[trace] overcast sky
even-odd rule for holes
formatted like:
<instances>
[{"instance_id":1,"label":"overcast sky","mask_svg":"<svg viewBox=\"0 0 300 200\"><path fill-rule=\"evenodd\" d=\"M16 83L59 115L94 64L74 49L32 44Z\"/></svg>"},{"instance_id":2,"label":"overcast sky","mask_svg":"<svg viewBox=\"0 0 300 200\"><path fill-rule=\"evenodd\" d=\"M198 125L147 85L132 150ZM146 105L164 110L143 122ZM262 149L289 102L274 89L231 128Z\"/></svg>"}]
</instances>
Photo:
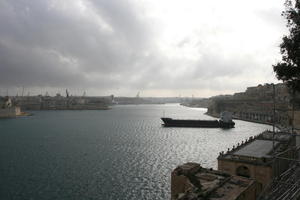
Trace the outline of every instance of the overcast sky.
<instances>
[{"instance_id":1,"label":"overcast sky","mask_svg":"<svg viewBox=\"0 0 300 200\"><path fill-rule=\"evenodd\" d=\"M98 95L135 96L139 90L141 96L188 96L207 97L213 95L231 93L243 91L246 87L276 81L271 65L280 60L279 46L282 36L287 33L284 20L281 16L284 0L278 0L127 0L0 0L0 94L5 94L8 88L10 96L16 92L21 93L23 86L26 94L30 90L31 94L63 92L67 88L74 94L82 94L84 90L89 95Z\"/></svg>"}]
</instances>

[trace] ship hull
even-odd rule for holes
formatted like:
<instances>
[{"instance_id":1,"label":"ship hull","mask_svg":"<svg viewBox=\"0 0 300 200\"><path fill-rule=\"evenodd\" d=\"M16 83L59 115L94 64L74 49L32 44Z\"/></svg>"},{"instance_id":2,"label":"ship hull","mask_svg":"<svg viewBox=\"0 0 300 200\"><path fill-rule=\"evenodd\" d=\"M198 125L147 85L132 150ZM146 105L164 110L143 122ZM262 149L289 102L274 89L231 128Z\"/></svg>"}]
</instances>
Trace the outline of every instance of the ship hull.
<instances>
[{"instance_id":1,"label":"ship hull","mask_svg":"<svg viewBox=\"0 0 300 200\"><path fill-rule=\"evenodd\" d=\"M169 118L161 118L164 123L163 126L168 127L189 127L208 128L234 128L235 123L234 122L230 122L226 123L222 121L218 120L181 120Z\"/></svg>"}]
</instances>

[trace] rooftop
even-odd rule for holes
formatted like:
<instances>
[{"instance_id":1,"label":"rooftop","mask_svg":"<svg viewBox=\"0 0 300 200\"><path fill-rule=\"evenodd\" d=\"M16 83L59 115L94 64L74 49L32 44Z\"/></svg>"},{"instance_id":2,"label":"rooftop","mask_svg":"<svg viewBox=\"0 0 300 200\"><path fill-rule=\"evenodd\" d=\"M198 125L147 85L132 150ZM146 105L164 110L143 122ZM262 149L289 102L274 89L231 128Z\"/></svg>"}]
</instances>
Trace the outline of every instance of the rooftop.
<instances>
[{"instance_id":1,"label":"rooftop","mask_svg":"<svg viewBox=\"0 0 300 200\"><path fill-rule=\"evenodd\" d=\"M254 184L256 184L254 180L242 177L236 176L232 176L228 174L215 170L202 168L199 164L195 163L187 163L180 166L175 169L172 174L178 176L184 175L189 181L190 187L184 193L180 193L176 199L179 200L190 200L195 198L200 200L204 199L219 200L226 200L235 199L248 188Z\"/></svg>"},{"instance_id":2,"label":"rooftop","mask_svg":"<svg viewBox=\"0 0 300 200\"><path fill-rule=\"evenodd\" d=\"M284 151L293 140L294 136L290 134L282 132L277 132L274 134L270 131L266 131L254 137L251 137L245 141L243 141L236 146L233 146L232 149L228 148L227 152L220 152L218 159L228 159L249 162L254 162L258 164L270 164L273 159L272 158L273 153L275 151L277 153ZM274 146L274 151L273 150L273 144ZM274 142L272 141L274 137Z\"/></svg>"},{"instance_id":3,"label":"rooftop","mask_svg":"<svg viewBox=\"0 0 300 200\"><path fill-rule=\"evenodd\" d=\"M232 153L234 155L244 156L260 158L266 157L270 157L270 153L272 152L273 146L273 141L267 140L261 140L257 139L250 143L249 143ZM276 141L275 141L274 143L274 147L275 147L280 143Z\"/></svg>"}]
</instances>

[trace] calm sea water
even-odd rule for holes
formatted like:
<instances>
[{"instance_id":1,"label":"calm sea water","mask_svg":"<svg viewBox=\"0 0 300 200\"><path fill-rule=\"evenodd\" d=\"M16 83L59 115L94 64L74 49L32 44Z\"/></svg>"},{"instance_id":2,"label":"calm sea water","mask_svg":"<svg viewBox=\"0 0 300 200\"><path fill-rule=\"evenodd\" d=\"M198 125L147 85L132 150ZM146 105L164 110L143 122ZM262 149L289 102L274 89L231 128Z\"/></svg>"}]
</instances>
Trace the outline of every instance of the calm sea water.
<instances>
[{"instance_id":1,"label":"calm sea water","mask_svg":"<svg viewBox=\"0 0 300 200\"><path fill-rule=\"evenodd\" d=\"M127 200L156 199L161 200L170 199L170 173L175 167L188 161L199 162L202 166L216 168L217 164L216 159L219 152L225 150L238 142L250 136L255 135L270 127L266 125L245 122L236 120L236 128L228 130L216 129L182 128L162 128L160 119L163 115L175 118L206 119L213 119L205 114L206 109L194 109L172 104L162 105L116 106L111 110L103 111L43 111L33 112L35 116L5 120L0 120L0 200L7 200L94 200L105 200L114 199Z\"/></svg>"}]
</instances>

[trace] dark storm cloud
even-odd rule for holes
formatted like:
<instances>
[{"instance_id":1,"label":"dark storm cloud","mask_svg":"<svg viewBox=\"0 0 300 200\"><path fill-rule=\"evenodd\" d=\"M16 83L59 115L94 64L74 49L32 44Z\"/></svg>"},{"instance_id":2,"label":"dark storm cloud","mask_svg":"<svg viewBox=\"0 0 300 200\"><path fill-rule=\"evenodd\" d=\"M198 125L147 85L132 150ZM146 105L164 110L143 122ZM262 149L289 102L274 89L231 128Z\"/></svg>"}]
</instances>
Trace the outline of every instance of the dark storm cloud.
<instances>
[{"instance_id":1,"label":"dark storm cloud","mask_svg":"<svg viewBox=\"0 0 300 200\"><path fill-rule=\"evenodd\" d=\"M206 89L216 90L229 89L234 90L241 86L237 83L243 79L246 84L253 83L245 78L250 69L254 66L260 68L263 64L253 55L224 56L219 48L205 40L207 35L211 35L208 27L200 27L196 36L182 35L182 39L172 46L167 43L160 34L166 27L155 27L155 20L147 18L139 1L116 0L66 0L62 1L56 0L1 0L0 5L0 88L18 87L87 88L93 88L99 91L104 91L117 89L130 91L149 90ZM272 20L274 11L258 13L267 21ZM222 30L213 29L213 35L222 43ZM184 50L192 48L199 56L192 57ZM257 70L258 74L267 67ZM211 23L204 23L209 27Z\"/></svg>"},{"instance_id":2,"label":"dark storm cloud","mask_svg":"<svg viewBox=\"0 0 300 200\"><path fill-rule=\"evenodd\" d=\"M251 84L257 84L254 82L247 82L247 80L242 78L249 77L249 73L253 73L252 71L254 66L258 66L259 64L249 57L245 58L241 57L236 57L228 59L222 58L222 56L212 52L208 52L202 56L202 59L200 59L196 62L189 63L183 60L164 61L167 63L161 63L159 58L155 64L140 74L140 78L136 80L136 85L145 89L155 88L156 89L191 89L208 88L212 90L224 90L230 88L235 90L240 89L240 83ZM160 67L166 65L177 66L169 70L171 71L165 71ZM176 73L178 66L182 66L183 71L179 72L176 76L172 78L172 74ZM167 74L169 74L170 79L166 80ZM151 63L155 63L153 59Z\"/></svg>"},{"instance_id":3,"label":"dark storm cloud","mask_svg":"<svg viewBox=\"0 0 300 200\"><path fill-rule=\"evenodd\" d=\"M74 11L61 9L60 5L51 6L51 1L45 1L31 0L29 1L2 1L0 7L0 20L1 25L0 34L0 56L1 64L0 83L3 85L12 85L16 84L30 86L30 85L67 86L79 84L90 86L95 83L93 76L100 79L101 86L105 88L105 83L109 85L113 82L110 78L110 75L121 74L128 76L135 71L139 70L135 64L143 55L143 50L149 40L147 36L147 27L143 27L142 22L138 21L130 4L122 1L92 1L88 5L88 9L95 9L97 15L93 16L81 16ZM107 30L98 23L96 23L97 19L92 17L98 17L103 19L104 26L109 26Z\"/></svg>"}]
</instances>

